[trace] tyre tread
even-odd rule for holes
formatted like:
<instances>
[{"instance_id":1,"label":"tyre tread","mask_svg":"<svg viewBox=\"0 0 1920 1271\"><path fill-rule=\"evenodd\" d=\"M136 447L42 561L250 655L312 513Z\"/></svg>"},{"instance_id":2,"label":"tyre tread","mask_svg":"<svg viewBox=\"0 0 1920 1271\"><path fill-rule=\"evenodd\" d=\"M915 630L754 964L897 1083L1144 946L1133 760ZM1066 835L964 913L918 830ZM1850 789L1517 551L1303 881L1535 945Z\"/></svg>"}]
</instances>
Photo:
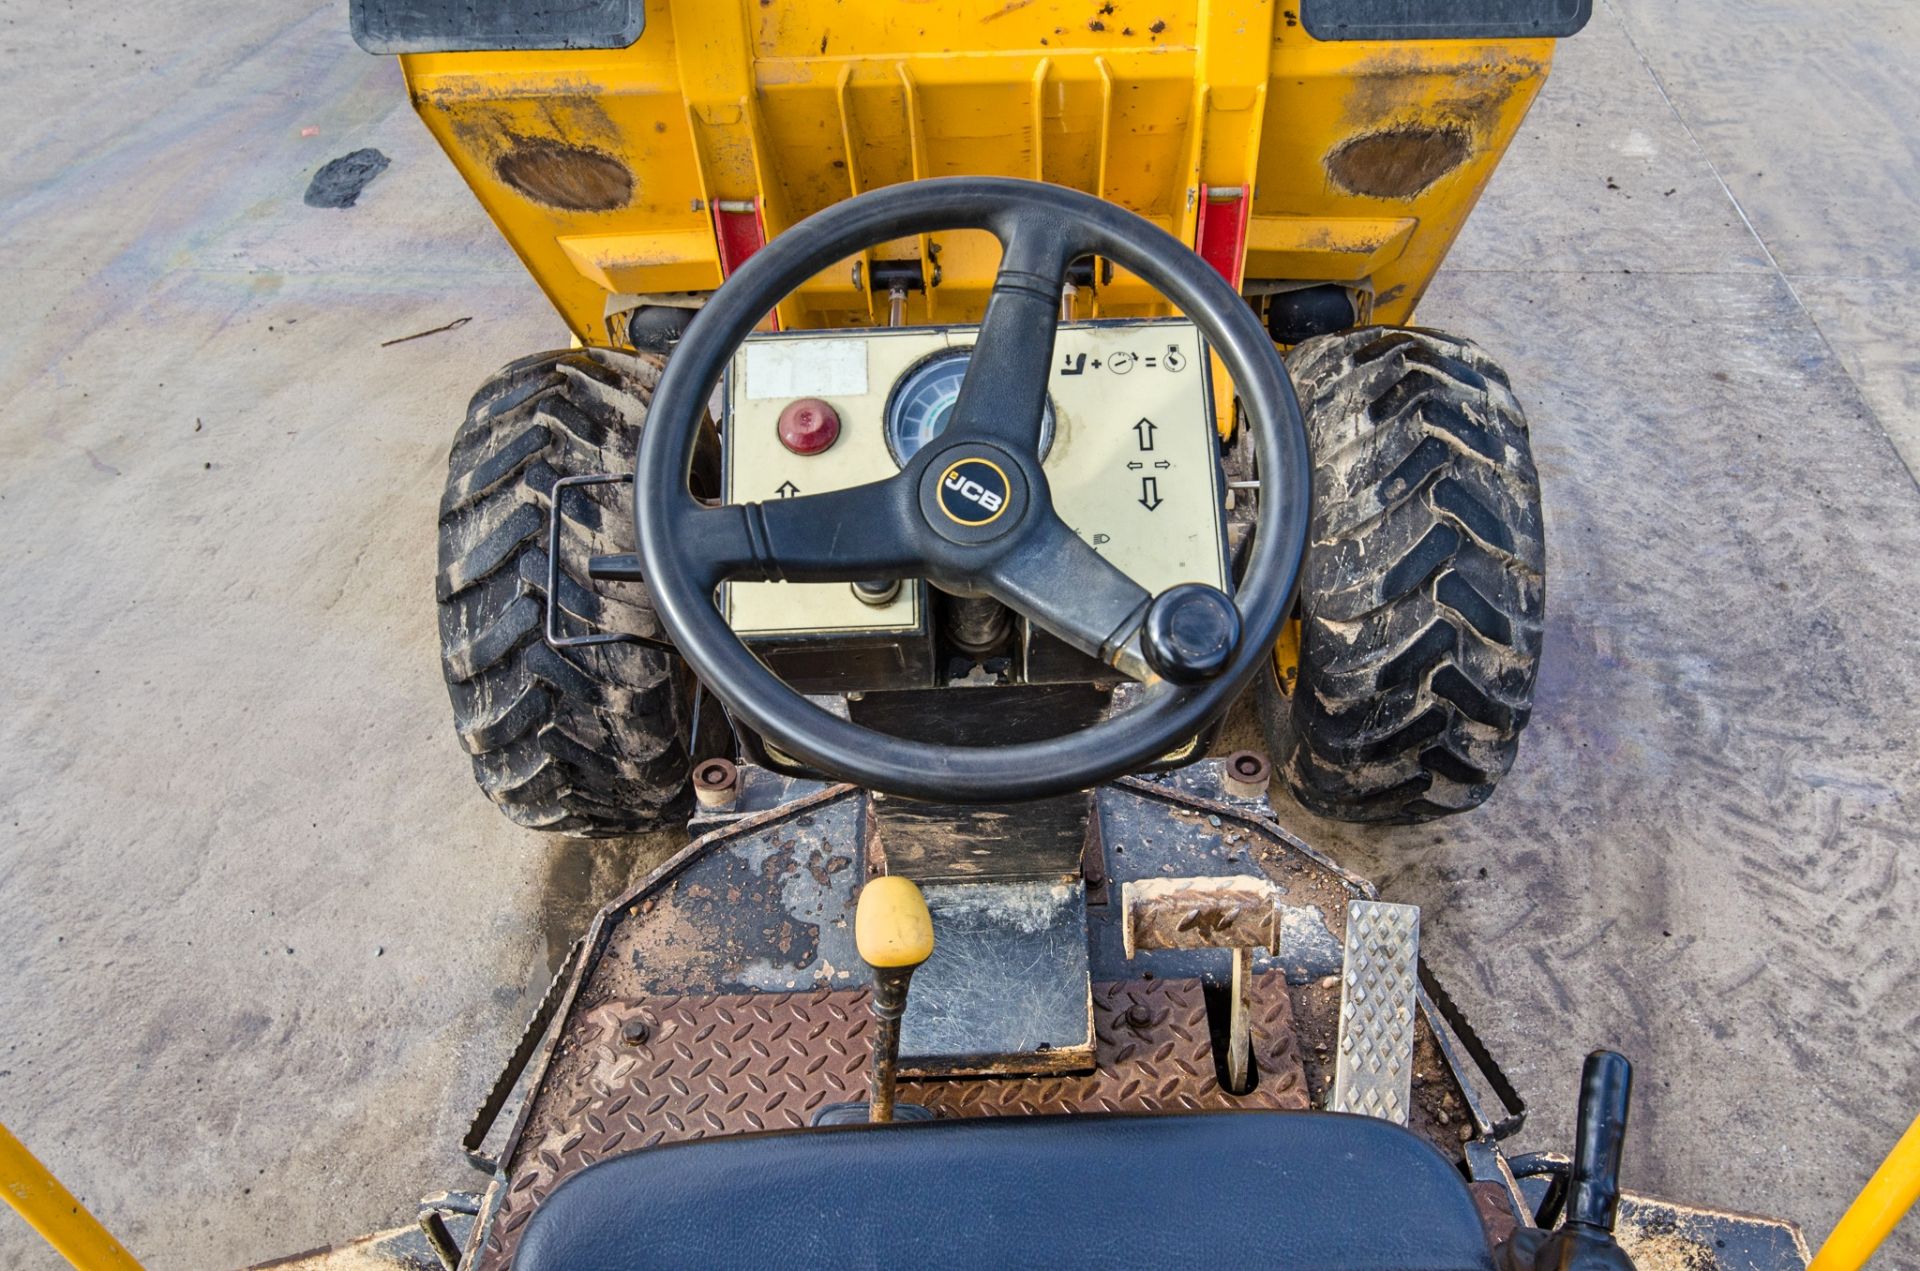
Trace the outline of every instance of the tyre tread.
<instances>
[{"instance_id":1,"label":"tyre tread","mask_svg":"<svg viewBox=\"0 0 1920 1271\"><path fill-rule=\"evenodd\" d=\"M1471 342L1426 329L1365 328L1304 341L1287 358L1305 410L1314 465L1314 513L1303 581L1300 677L1290 697L1270 693L1263 709L1271 746L1297 799L1312 812L1344 820L1409 823L1472 808L1485 800L1513 762L1537 677L1545 594L1543 525L1527 423L1505 372Z\"/></svg>"},{"instance_id":2,"label":"tyre tread","mask_svg":"<svg viewBox=\"0 0 1920 1271\"><path fill-rule=\"evenodd\" d=\"M579 349L526 357L506 366L476 393L450 451L448 482L440 510L437 585L443 666L459 738L471 759L477 783L511 820L526 827L586 837L652 832L685 816L689 795L683 721L683 669L665 652L627 642L556 651L544 642L549 517L553 484L564 476L629 469L659 368L655 359L601 349ZM656 634L659 627L641 585L593 583L576 566L590 555L632 551L632 521L615 487L585 487L568 499L562 529L560 607L579 622Z\"/></svg>"}]
</instances>

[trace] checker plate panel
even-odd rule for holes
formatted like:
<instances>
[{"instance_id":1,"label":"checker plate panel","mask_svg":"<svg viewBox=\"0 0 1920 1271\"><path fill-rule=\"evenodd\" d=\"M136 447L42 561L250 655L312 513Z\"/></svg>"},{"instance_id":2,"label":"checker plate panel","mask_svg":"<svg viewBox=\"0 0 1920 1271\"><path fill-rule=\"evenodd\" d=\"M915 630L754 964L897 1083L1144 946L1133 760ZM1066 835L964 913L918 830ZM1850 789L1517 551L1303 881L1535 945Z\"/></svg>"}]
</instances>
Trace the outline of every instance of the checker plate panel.
<instances>
[{"instance_id":1,"label":"checker plate panel","mask_svg":"<svg viewBox=\"0 0 1920 1271\"><path fill-rule=\"evenodd\" d=\"M566 1177L604 1157L659 1144L739 1133L804 1128L821 1104L865 1098L870 1018L865 988L807 993L660 997L612 1000L584 1012L562 1038L508 1170L506 1189L475 1266L509 1268L520 1234L537 1205ZM1306 1109L1306 1078L1295 1043L1291 999L1283 974L1269 972L1254 979L1254 1042L1260 1084L1249 1096L1228 1096L1217 1083L1202 987L1190 979L1115 982L1095 985L1096 1070L1082 1075L900 1082L899 1099L929 1106L941 1119L1091 1112L1145 1113L1240 1109ZM624 1040L637 1019L647 1034L637 1045Z\"/></svg>"}]
</instances>

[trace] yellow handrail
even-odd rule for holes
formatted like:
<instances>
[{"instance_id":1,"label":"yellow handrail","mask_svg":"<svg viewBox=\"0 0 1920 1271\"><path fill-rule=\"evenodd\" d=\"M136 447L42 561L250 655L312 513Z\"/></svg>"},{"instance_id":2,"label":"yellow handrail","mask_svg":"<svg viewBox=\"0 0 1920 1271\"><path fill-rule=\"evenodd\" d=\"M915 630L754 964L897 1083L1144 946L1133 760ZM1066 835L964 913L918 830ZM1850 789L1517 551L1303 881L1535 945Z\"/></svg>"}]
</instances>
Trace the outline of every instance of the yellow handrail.
<instances>
[{"instance_id":1,"label":"yellow handrail","mask_svg":"<svg viewBox=\"0 0 1920 1271\"><path fill-rule=\"evenodd\" d=\"M1850 1206L1809 1267L1809 1271L1859 1271L1908 1210L1920 1199L1920 1117L1916 1117Z\"/></svg>"},{"instance_id":2,"label":"yellow handrail","mask_svg":"<svg viewBox=\"0 0 1920 1271\"><path fill-rule=\"evenodd\" d=\"M138 1263L14 1135L0 1123L0 1195L67 1261L82 1271L141 1271Z\"/></svg>"}]
</instances>

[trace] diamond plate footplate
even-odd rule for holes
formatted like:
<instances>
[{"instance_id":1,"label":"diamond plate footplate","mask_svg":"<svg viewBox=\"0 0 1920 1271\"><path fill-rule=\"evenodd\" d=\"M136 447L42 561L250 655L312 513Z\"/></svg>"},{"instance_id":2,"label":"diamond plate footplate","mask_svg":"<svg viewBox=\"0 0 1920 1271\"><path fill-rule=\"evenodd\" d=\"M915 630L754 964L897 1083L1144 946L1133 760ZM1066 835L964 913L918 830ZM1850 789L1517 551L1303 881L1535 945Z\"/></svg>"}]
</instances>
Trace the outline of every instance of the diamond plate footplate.
<instances>
[{"instance_id":1,"label":"diamond plate footplate","mask_svg":"<svg viewBox=\"0 0 1920 1271\"><path fill-rule=\"evenodd\" d=\"M605 1157L658 1144L730 1134L805 1127L821 1104L865 1098L870 1019L866 989L806 993L661 997L611 1000L580 1013L556 1045L554 1057L508 1167L507 1182L475 1267L508 1269L523 1226L539 1203L566 1177ZM1245 1097L1230 1096L1217 1083L1203 991L1195 980L1128 981L1094 985L1096 1068L1083 1075L900 1082L899 1099L927 1106L942 1118L1093 1112L1143 1113L1234 1109L1305 1109L1308 1096L1283 974L1255 976L1252 997L1258 1087Z\"/></svg>"},{"instance_id":2,"label":"diamond plate footplate","mask_svg":"<svg viewBox=\"0 0 1920 1271\"><path fill-rule=\"evenodd\" d=\"M1408 1124L1414 1051L1419 924L1419 908L1414 906L1357 900L1349 902L1332 1110L1365 1114L1404 1125Z\"/></svg>"}]
</instances>

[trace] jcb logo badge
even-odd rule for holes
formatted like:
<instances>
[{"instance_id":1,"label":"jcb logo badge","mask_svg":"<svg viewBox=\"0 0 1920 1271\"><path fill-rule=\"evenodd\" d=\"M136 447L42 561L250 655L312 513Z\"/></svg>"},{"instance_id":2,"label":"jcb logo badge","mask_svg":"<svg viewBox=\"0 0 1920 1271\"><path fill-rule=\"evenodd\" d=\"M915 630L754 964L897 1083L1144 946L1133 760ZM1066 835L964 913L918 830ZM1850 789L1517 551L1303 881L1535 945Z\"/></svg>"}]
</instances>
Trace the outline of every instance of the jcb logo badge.
<instances>
[{"instance_id":1,"label":"jcb logo badge","mask_svg":"<svg viewBox=\"0 0 1920 1271\"><path fill-rule=\"evenodd\" d=\"M973 503L989 514L996 513L1004 503L1003 496L967 476L957 472L948 475L944 488L957 492L961 498Z\"/></svg>"},{"instance_id":2,"label":"jcb logo badge","mask_svg":"<svg viewBox=\"0 0 1920 1271\"><path fill-rule=\"evenodd\" d=\"M979 526L990 523L1003 513L1007 505L1009 484L1005 472L989 460L970 458L952 463L942 475L939 496L942 511L952 520L962 525Z\"/></svg>"}]
</instances>

